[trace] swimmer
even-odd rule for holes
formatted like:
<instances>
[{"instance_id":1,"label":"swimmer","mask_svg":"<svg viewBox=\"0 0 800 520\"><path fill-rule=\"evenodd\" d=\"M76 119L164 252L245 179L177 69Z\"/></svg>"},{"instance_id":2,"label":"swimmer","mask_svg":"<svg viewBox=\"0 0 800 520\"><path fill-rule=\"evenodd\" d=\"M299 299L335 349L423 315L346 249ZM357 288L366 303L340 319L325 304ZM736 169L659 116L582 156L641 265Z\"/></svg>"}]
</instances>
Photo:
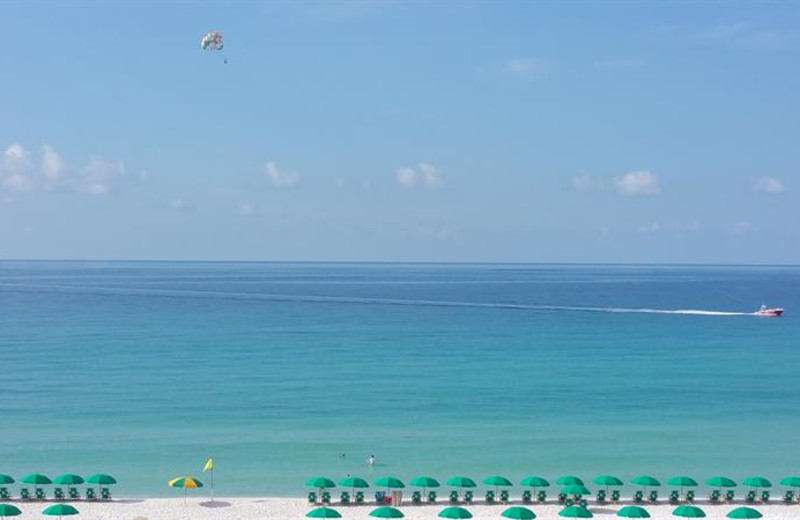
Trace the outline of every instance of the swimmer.
<instances>
[{"instance_id":1,"label":"swimmer","mask_svg":"<svg viewBox=\"0 0 800 520\"><path fill-rule=\"evenodd\" d=\"M367 463L372 466L374 466L376 459L374 454L371 454L367 459Z\"/></svg>"}]
</instances>

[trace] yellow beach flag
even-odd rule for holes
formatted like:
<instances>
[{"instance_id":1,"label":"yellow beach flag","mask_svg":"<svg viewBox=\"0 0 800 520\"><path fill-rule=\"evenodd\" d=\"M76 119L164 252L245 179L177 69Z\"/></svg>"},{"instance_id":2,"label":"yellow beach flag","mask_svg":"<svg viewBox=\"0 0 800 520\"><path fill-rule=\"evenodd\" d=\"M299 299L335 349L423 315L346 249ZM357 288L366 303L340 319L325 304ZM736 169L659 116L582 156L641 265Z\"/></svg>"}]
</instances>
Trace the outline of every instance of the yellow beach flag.
<instances>
[{"instance_id":1,"label":"yellow beach flag","mask_svg":"<svg viewBox=\"0 0 800 520\"><path fill-rule=\"evenodd\" d=\"M205 463L203 470L203 472L213 469L213 458L209 457Z\"/></svg>"}]
</instances>

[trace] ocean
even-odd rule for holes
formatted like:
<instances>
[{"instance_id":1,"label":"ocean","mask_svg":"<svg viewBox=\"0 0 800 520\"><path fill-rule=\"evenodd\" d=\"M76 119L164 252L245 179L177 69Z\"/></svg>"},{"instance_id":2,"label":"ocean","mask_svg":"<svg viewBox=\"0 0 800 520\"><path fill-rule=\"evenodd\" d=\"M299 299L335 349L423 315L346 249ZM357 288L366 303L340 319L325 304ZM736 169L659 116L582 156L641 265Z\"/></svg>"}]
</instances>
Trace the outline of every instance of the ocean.
<instances>
[{"instance_id":1,"label":"ocean","mask_svg":"<svg viewBox=\"0 0 800 520\"><path fill-rule=\"evenodd\" d=\"M121 496L183 496L165 482L187 472L207 481L201 470L207 457L213 456L217 496L302 496L306 479L315 475L410 478L423 473L443 479L458 473L477 479L497 473L515 480L532 473L554 478L567 472L589 478L608 472L626 480L643 472L664 478L683 473L700 480L717 473L737 478L759 473L774 480L800 471L796 442L800 421L800 267L273 263L4 261L0 263L0 474L108 472L121 482L114 491ZM788 309L781 319L750 315L762 302ZM371 453L377 458L374 467L365 462Z\"/></svg>"}]
</instances>

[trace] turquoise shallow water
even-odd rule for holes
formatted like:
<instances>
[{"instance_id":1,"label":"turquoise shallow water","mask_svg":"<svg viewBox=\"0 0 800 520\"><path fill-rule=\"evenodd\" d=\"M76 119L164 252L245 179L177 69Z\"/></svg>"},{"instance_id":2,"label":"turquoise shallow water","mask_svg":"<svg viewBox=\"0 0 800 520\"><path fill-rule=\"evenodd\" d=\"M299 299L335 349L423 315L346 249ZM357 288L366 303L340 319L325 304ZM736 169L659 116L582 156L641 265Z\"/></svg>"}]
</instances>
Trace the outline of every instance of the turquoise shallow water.
<instances>
[{"instance_id":1,"label":"turquoise shallow water","mask_svg":"<svg viewBox=\"0 0 800 520\"><path fill-rule=\"evenodd\" d=\"M218 495L302 495L304 480L314 474L410 477L421 472L444 478L460 472L478 478L498 472L507 476L614 473L626 479L642 471L665 477L684 472L700 479L717 472L739 478L754 472L777 479L800 470L795 438L800 426L800 326L793 313L800 308L800 267L713 267L324 264L101 262L0 262L0 473L109 471L122 481L117 492L124 495L171 495L165 480L188 471L199 475L205 457L213 454ZM787 315L777 320L744 315L660 314L647 309L750 312L763 301L787 307ZM378 459L371 472L364 459L373 452Z\"/></svg>"}]
</instances>

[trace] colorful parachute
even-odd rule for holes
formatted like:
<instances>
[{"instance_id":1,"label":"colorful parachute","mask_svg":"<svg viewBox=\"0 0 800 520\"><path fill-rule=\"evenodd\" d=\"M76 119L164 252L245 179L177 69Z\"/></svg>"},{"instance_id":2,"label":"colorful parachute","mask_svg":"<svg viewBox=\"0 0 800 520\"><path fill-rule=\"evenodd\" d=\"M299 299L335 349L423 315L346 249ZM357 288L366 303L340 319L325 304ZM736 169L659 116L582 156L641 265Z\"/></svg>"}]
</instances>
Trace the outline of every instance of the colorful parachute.
<instances>
[{"instance_id":1,"label":"colorful parachute","mask_svg":"<svg viewBox=\"0 0 800 520\"><path fill-rule=\"evenodd\" d=\"M216 31L208 31L205 35L201 40L201 48L208 51L217 50L223 50L223 37L221 33Z\"/></svg>"}]
</instances>

